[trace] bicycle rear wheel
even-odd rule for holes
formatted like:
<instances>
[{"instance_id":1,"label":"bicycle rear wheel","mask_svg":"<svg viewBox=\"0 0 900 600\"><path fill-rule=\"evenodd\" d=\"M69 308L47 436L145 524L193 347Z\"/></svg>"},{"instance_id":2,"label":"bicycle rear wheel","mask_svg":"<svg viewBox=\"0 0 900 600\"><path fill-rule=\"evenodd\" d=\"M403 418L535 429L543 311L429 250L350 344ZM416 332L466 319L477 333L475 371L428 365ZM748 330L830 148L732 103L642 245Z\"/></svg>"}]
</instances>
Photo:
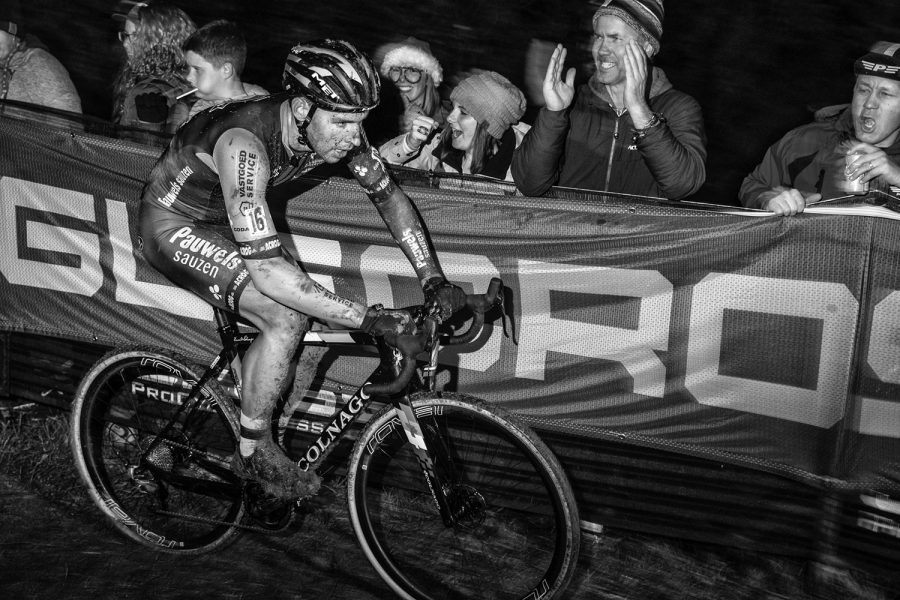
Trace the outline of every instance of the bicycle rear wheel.
<instances>
[{"instance_id":1,"label":"bicycle rear wheel","mask_svg":"<svg viewBox=\"0 0 900 600\"><path fill-rule=\"evenodd\" d=\"M81 380L72 408L70 438L76 467L93 501L118 529L134 541L162 552L196 554L219 548L234 537L244 512L241 482L230 470L230 459L234 450L239 423L236 409L230 399L225 399L214 380L202 387L197 402L172 421L173 416L194 388L201 372L177 354L139 347L115 350L102 357Z\"/></svg>"},{"instance_id":2,"label":"bicycle rear wheel","mask_svg":"<svg viewBox=\"0 0 900 600\"><path fill-rule=\"evenodd\" d=\"M505 411L470 396L445 392L415 395L411 401L424 432L426 444L436 456L436 470L444 482L446 494L460 521L455 527L447 527L442 520L396 410L391 405L376 415L364 429L352 452L348 478L348 497L351 521L364 552L383 579L404 599L431 600L458 598L500 599L549 598L566 587L575 569L580 539L578 514L571 487L556 457L534 433Z\"/></svg>"}]
</instances>

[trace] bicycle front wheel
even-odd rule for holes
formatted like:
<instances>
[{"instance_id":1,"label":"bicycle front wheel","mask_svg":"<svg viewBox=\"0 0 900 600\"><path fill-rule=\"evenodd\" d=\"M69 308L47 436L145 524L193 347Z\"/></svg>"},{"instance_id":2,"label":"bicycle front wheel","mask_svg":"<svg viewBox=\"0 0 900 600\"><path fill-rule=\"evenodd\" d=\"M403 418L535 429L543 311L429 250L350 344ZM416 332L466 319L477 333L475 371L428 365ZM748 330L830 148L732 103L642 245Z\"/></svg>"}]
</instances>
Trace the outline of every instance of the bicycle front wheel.
<instances>
[{"instance_id":1,"label":"bicycle front wheel","mask_svg":"<svg viewBox=\"0 0 900 600\"><path fill-rule=\"evenodd\" d=\"M373 418L362 433L352 452L348 478L348 497L351 521L363 550L379 574L398 595L410 600L551 598L566 587L576 566L580 537L577 509L570 485L556 457L534 433L507 412L470 396L448 393L430 393L413 396L412 404L436 463L435 468L457 523L448 527L442 519L396 410L390 405Z\"/></svg>"},{"instance_id":2,"label":"bicycle front wheel","mask_svg":"<svg viewBox=\"0 0 900 600\"><path fill-rule=\"evenodd\" d=\"M133 540L162 552L196 554L219 548L234 537L244 512L241 481L230 470L230 458L234 451L239 422L232 400L225 398L214 380L200 389L198 398L176 417L176 412L185 402L202 372L174 353L138 347L112 351L100 359L81 381L72 406L70 437L76 467L93 501L120 531Z\"/></svg>"}]
</instances>

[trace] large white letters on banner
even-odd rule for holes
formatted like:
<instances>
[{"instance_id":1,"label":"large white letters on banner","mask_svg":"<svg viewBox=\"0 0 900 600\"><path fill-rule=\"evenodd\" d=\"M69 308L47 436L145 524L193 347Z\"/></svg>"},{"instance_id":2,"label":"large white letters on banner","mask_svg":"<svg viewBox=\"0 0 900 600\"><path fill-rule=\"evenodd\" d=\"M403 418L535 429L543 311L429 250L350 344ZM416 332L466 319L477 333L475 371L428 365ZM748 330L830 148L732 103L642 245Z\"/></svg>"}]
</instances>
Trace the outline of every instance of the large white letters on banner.
<instances>
[{"instance_id":1,"label":"large white letters on banner","mask_svg":"<svg viewBox=\"0 0 900 600\"><path fill-rule=\"evenodd\" d=\"M203 320L213 320L212 306L195 294L174 285L137 281L137 268L131 234L134 228L128 221L127 207L125 203L107 200L107 209L109 224L109 236L113 251L113 271L116 279L115 298L118 302L160 309L170 313Z\"/></svg>"},{"instance_id":2,"label":"large white letters on banner","mask_svg":"<svg viewBox=\"0 0 900 600\"><path fill-rule=\"evenodd\" d=\"M396 247L370 246L361 254L360 271L365 285L366 301L369 305L379 303L392 307L395 301L388 275L405 274L415 279L415 273L402 251ZM466 282L471 283L476 294L486 291L491 278L500 276L498 270L486 256L448 252L441 252L440 263L444 273L451 282L458 284ZM459 367L484 372L499 359L503 332L497 327L490 337L478 351L459 355ZM421 294L418 297L410 300L410 304L422 301Z\"/></svg>"},{"instance_id":3,"label":"large white letters on banner","mask_svg":"<svg viewBox=\"0 0 900 600\"><path fill-rule=\"evenodd\" d=\"M893 291L874 307L868 350L868 364L881 381L893 384L900 384L900 312L900 292ZM864 434L900 438L900 400L883 400L861 397L859 403L859 417L857 425L858 431Z\"/></svg>"},{"instance_id":4,"label":"large white letters on banner","mask_svg":"<svg viewBox=\"0 0 900 600\"><path fill-rule=\"evenodd\" d=\"M553 351L619 362L633 378L633 389L635 393L653 397L664 397L666 369L654 351L666 351L668 347L669 325L673 294L673 286L660 272L526 261L518 262L522 313L522 324L516 363L516 377L543 380L547 353ZM599 295L640 298L638 329L569 321L551 317L550 294L553 290Z\"/></svg>"},{"instance_id":5,"label":"large white letters on banner","mask_svg":"<svg viewBox=\"0 0 900 600\"><path fill-rule=\"evenodd\" d=\"M26 286L92 296L102 287L103 275L100 263L100 236L95 232L26 220L23 225L25 231L17 231L17 207L30 208L45 214L51 213L81 220L93 225L96 220L93 196L86 194L4 176L0 181L0 238L8 245L0 255L0 270L10 283ZM18 257L17 240L19 235L24 236L26 248L46 251L77 259L73 266Z\"/></svg>"},{"instance_id":6,"label":"large white letters on banner","mask_svg":"<svg viewBox=\"0 0 900 600\"><path fill-rule=\"evenodd\" d=\"M307 270L307 274L315 281L333 293L336 293L334 281L331 276L316 273L310 268L316 265L322 266L337 267L341 265L341 252L340 243L335 240L327 240L299 235L278 233L282 243L294 257Z\"/></svg>"},{"instance_id":7,"label":"large white letters on banner","mask_svg":"<svg viewBox=\"0 0 900 600\"><path fill-rule=\"evenodd\" d=\"M685 386L700 403L809 424L824 428L831 427L841 418L846 402L858 307L857 301L845 285L838 283L777 279L725 273L711 273L693 288ZM823 320L823 330L816 389L810 390L773 383L720 375L719 366L725 309L794 316Z\"/></svg>"}]
</instances>

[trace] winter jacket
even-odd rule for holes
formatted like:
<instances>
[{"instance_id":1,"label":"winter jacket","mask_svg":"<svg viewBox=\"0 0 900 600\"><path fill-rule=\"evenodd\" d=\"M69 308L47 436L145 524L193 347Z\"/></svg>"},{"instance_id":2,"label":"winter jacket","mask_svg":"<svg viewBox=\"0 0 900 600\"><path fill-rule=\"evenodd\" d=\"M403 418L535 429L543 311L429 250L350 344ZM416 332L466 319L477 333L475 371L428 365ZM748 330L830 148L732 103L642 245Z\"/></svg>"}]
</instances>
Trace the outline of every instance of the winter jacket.
<instances>
[{"instance_id":1,"label":"winter jacket","mask_svg":"<svg viewBox=\"0 0 900 600\"><path fill-rule=\"evenodd\" d=\"M778 188L794 188L806 194L819 193L825 198L844 195L837 186L836 181L844 176L845 156L838 146L850 141L853 135L852 115L849 109L845 109L832 118L821 118L814 122L791 130L767 150L761 163L743 180L739 194L740 205L752 208L762 208L760 197L763 193ZM883 150L893 162L900 164L900 140ZM870 188L880 188L890 192L890 187L877 179L870 183Z\"/></svg>"},{"instance_id":2,"label":"winter jacket","mask_svg":"<svg viewBox=\"0 0 900 600\"><path fill-rule=\"evenodd\" d=\"M81 102L77 91L66 69L57 59L44 49L37 47L30 47L20 43L5 64L0 64L0 98L30 103L77 113L82 112Z\"/></svg>"},{"instance_id":3,"label":"winter jacket","mask_svg":"<svg viewBox=\"0 0 900 600\"><path fill-rule=\"evenodd\" d=\"M513 156L512 173L519 190L527 196L538 196L547 192L551 186L558 186L659 197L678 200L697 192L705 181L706 137L700 106L693 98L673 88L660 68L654 68L649 100L650 109L664 118L665 122L653 128L642 138L635 141L633 124L627 111L617 117L604 86L596 93L590 82L578 87L572 106L562 111L540 110L533 127Z\"/></svg>"}]
</instances>

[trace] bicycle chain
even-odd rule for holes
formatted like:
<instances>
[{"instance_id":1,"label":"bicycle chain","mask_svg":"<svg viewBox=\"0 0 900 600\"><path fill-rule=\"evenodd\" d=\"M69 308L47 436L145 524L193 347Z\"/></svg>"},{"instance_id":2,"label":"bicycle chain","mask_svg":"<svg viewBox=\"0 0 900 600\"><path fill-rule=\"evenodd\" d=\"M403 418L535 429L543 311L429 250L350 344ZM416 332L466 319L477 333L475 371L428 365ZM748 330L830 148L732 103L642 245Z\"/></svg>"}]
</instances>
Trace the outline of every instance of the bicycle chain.
<instances>
[{"instance_id":1,"label":"bicycle chain","mask_svg":"<svg viewBox=\"0 0 900 600\"><path fill-rule=\"evenodd\" d=\"M161 515L181 519L187 521L196 522L214 525L220 525L232 527L242 530L265 534L274 534L284 530L290 523L292 519L287 522L284 527L277 529L266 528L257 526L220 520L199 516L162 510L156 510L155 513ZM201 454L208 457L208 454L195 448L168 438L161 441L167 445L177 447L196 454Z\"/></svg>"}]
</instances>

